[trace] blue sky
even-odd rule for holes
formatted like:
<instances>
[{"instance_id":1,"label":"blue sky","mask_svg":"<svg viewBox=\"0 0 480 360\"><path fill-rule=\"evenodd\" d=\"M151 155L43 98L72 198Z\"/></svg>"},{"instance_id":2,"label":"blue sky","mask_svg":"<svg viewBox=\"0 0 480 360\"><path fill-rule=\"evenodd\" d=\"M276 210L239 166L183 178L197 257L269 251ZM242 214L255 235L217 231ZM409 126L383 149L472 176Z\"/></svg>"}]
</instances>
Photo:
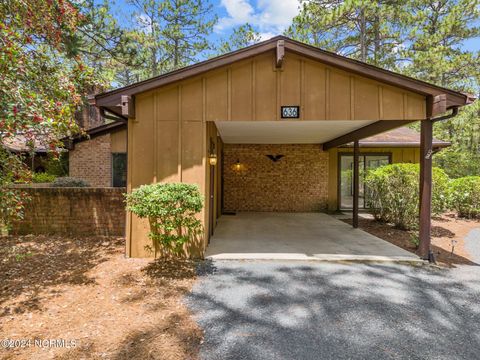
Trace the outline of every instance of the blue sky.
<instances>
[{"instance_id":1,"label":"blue sky","mask_svg":"<svg viewBox=\"0 0 480 360\"><path fill-rule=\"evenodd\" d=\"M228 37L234 27L248 22L258 31L265 40L273 36L280 34L290 25L292 18L298 14L298 0L210 0L213 5L214 12L218 16L219 20L211 37L211 42L217 42L219 39ZM121 23L123 19L132 19L132 9L127 0L115 0L114 10ZM480 51L480 37L466 41L463 48L476 51Z\"/></svg>"}]
</instances>

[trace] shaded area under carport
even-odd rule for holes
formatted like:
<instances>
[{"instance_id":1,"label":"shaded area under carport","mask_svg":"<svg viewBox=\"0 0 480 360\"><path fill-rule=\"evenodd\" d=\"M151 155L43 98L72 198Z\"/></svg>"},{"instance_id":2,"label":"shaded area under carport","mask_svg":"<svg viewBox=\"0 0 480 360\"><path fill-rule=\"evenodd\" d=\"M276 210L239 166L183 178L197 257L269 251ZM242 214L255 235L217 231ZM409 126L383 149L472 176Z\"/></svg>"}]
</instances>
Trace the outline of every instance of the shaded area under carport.
<instances>
[{"instance_id":1,"label":"shaded area under carport","mask_svg":"<svg viewBox=\"0 0 480 360\"><path fill-rule=\"evenodd\" d=\"M417 262L421 261L416 255L361 230L353 228L347 224L329 215L322 213L283 213L261 212L241 212L234 215L225 215L220 218L213 237L207 249L206 257L212 259L236 259L269 260L279 259L290 260L326 260L333 261L337 260L356 261L400 261Z\"/></svg>"}]
</instances>

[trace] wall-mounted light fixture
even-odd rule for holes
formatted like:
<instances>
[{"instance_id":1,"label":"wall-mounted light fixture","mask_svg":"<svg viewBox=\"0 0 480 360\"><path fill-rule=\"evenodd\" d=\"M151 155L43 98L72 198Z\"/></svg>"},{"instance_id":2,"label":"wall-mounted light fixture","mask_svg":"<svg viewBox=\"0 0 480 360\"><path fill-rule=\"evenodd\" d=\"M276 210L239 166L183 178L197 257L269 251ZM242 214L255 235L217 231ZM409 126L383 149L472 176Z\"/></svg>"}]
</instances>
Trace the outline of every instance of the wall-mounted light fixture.
<instances>
[{"instance_id":1,"label":"wall-mounted light fixture","mask_svg":"<svg viewBox=\"0 0 480 360\"><path fill-rule=\"evenodd\" d=\"M234 168L237 172L238 171L241 169L241 164L238 158L234 166Z\"/></svg>"},{"instance_id":2,"label":"wall-mounted light fixture","mask_svg":"<svg viewBox=\"0 0 480 360\"><path fill-rule=\"evenodd\" d=\"M211 166L215 166L217 163L217 159L215 143L210 139L210 144L209 159L209 163Z\"/></svg>"},{"instance_id":3,"label":"wall-mounted light fixture","mask_svg":"<svg viewBox=\"0 0 480 360\"><path fill-rule=\"evenodd\" d=\"M213 166L215 166L217 163L217 158L216 154L210 154L209 157L209 164Z\"/></svg>"}]
</instances>

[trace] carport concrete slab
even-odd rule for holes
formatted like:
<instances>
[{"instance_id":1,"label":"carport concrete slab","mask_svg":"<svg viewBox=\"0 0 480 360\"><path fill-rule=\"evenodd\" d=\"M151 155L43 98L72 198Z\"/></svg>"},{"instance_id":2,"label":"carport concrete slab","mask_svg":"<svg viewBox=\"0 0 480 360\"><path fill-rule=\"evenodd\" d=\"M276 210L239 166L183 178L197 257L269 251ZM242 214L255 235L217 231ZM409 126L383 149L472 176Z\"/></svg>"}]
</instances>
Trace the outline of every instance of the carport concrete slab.
<instances>
[{"instance_id":1,"label":"carport concrete slab","mask_svg":"<svg viewBox=\"0 0 480 360\"><path fill-rule=\"evenodd\" d=\"M235 215L225 215L220 218L214 234L206 252L206 257L211 259L254 260L312 260L335 261L382 261L423 262L417 256L392 244L359 229L354 229L349 225L329 215L322 213L279 213L257 212L242 212Z\"/></svg>"}]
</instances>

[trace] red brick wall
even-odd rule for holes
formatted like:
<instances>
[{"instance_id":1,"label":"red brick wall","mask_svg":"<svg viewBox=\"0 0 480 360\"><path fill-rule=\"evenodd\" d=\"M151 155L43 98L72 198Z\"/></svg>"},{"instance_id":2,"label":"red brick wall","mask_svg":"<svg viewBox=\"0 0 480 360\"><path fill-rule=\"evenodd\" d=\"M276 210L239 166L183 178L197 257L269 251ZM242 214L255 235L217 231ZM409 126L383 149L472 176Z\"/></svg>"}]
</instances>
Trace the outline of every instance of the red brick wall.
<instances>
[{"instance_id":1,"label":"red brick wall","mask_svg":"<svg viewBox=\"0 0 480 360\"><path fill-rule=\"evenodd\" d=\"M28 192L30 199L25 208L25 216L23 220L15 223L12 230L13 234L57 234L80 235L103 235L124 236L125 230L125 209L124 198L125 188L23 188L22 191Z\"/></svg>"},{"instance_id":2,"label":"red brick wall","mask_svg":"<svg viewBox=\"0 0 480 360\"><path fill-rule=\"evenodd\" d=\"M321 211L327 209L328 189L328 152L323 152L320 145L313 144L275 145L224 144L224 211L275 211L300 212ZM285 155L278 162L274 162L265 155L281 155ZM237 170L235 164L239 160L241 170Z\"/></svg>"},{"instance_id":3,"label":"red brick wall","mask_svg":"<svg viewBox=\"0 0 480 360\"><path fill-rule=\"evenodd\" d=\"M69 176L83 179L89 182L92 187L108 187L112 186L112 182L111 178L112 174L111 167L111 139L110 134L106 134L88 140L76 143L74 149L69 152Z\"/></svg>"}]
</instances>

